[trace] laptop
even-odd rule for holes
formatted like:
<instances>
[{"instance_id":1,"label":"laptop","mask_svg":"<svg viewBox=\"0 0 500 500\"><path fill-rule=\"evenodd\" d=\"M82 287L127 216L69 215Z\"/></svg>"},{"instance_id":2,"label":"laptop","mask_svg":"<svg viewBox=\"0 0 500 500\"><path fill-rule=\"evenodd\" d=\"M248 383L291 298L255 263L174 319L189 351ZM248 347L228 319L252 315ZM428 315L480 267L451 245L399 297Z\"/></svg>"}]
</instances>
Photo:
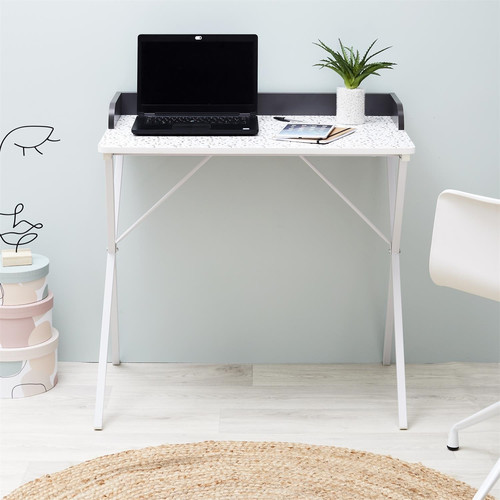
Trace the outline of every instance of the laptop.
<instances>
[{"instance_id":1,"label":"laptop","mask_svg":"<svg viewBox=\"0 0 500 500\"><path fill-rule=\"evenodd\" d=\"M137 104L138 115L132 127L132 134L139 135L253 135L258 134L257 101L258 36L253 34L195 35L166 35L140 34L138 39Z\"/></svg>"}]
</instances>

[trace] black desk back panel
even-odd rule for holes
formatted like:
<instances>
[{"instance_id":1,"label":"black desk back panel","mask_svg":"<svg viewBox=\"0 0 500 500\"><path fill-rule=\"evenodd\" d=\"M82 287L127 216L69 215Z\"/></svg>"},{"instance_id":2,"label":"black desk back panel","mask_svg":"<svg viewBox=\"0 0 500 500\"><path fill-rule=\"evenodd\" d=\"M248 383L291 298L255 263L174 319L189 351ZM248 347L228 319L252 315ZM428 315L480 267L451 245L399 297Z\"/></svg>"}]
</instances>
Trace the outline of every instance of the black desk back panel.
<instances>
[{"instance_id":1,"label":"black desk back panel","mask_svg":"<svg viewBox=\"0 0 500 500\"><path fill-rule=\"evenodd\" d=\"M320 93L316 94L300 93L258 93L258 108L257 113L261 115L336 115L336 93ZM404 115L402 103L394 93L366 93L365 116L392 116L399 130L404 130ZM113 129L116 121L120 115L137 115L137 94L129 92L117 92L110 103L108 122L108 128Z\"/></svg>"}]
</instances>

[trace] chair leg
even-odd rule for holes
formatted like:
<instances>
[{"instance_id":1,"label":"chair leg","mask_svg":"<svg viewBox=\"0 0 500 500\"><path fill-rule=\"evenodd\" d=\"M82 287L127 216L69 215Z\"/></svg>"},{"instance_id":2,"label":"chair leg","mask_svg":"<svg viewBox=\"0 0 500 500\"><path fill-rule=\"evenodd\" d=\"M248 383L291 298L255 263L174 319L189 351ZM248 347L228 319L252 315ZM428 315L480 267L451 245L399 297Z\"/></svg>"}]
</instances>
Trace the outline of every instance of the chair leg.
<instances>
[{"instance_id":1,"label":"chair leg","mask_svg":"<svg viewBox=\"0 0 500 500\"><path fill-rule=\"evenodd\" d=\"M447 446L449 450L454 451L458 450L459 446L458 431L468 427L484 420L500 412L500 401L487 407L472 415L457 423L450 429L449 433Z\"/></svg>"},{"instance_id":2,"label":"chair leg","mask_svg":"<svg viewBox=\"0 0 500 500\"><path fill-rule=\"evenodd\" d=\"M494 485L500 477L500 458L498 460L491 470L488 475L483 482L477 492L473 498L473 500L483 500Z\"/></svg>"}]
</instances>

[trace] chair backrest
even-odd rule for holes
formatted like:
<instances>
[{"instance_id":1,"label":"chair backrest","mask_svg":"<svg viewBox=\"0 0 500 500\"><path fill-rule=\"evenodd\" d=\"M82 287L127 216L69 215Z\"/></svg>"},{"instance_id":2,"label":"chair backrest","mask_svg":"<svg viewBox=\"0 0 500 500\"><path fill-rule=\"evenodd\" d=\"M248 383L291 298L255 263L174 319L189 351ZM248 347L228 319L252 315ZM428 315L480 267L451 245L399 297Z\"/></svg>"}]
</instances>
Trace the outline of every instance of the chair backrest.
<instances>
[{"instance_id":1,"label":"chair backrest","mask_svg":"<svg viewBox=\"0 0 500 500\"><path fill-rule=\"evenodd\" d=\"M429 263L430 275L435 284L449 287L500 302L500 200L447 189L439 195L436 208Z\"/></svg>"}]
</instances>

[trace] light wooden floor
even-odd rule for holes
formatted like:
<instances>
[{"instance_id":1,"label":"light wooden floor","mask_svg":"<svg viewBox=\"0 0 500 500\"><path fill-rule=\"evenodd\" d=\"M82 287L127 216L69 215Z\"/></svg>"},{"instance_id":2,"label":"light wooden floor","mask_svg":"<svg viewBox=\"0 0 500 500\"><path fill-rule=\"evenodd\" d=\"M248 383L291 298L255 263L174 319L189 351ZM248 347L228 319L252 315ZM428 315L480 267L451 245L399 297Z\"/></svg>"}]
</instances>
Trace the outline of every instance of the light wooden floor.
<instances>
[{"instance_id":1,"label":"light wooden floor","mask_svg":"<svg viewBox=\"0 0 500 500\"><path fill-rule=\"evenodd\" d=\"M419 462L478 487L500 454L500 426L497 418L460 432L460 451L451 453L446 447L447 432L453 423L500 399L500 368L498 364L470 364L461 363L407 366L409 430L401 432L397 427L397 411L394 367L375 365L203 365L181 364L125 364L109 367L104 425L104 430L95 432L92 428L97 364L59 363L59 385L48 393L24 399L0 400L0 494L5 494L21 484L34 478L101 455L158 444L212 440L288 441L340 446L386 454L411 462ZM493 492L500 500L500 483Z\"/></svg>"}]
</instances>

